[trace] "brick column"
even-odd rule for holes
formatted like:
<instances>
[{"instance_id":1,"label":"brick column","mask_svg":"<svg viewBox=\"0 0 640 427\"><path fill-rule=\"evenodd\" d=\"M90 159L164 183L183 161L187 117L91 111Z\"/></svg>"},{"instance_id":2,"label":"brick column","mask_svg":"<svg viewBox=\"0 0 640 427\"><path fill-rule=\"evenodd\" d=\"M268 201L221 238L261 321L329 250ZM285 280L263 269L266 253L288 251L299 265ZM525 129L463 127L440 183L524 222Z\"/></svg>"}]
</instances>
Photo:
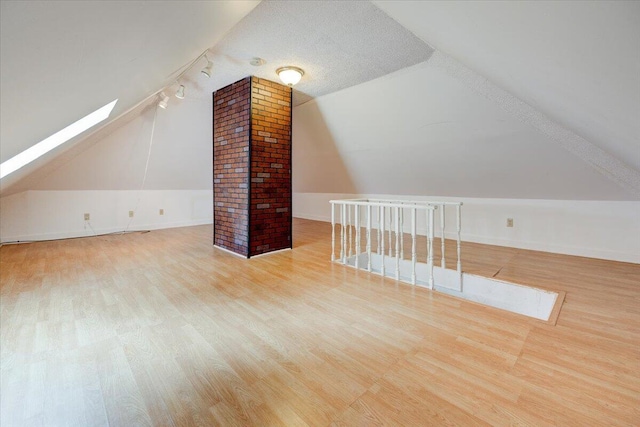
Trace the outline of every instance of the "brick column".
<instances>
[{"instance_id":1,"label":"brick column","mask_svg":"<svg viewBox=\"0 0 640 427\"><path fill-rule=\"evenodd\" d=\"M291 234L292 219L291 214L291 88L267 80L254 77L247 77L214 93L213 119L214 123L213 141L214 145L214 245L230 250L246 257L292 247Z\"/></svg>"}]
</instances>

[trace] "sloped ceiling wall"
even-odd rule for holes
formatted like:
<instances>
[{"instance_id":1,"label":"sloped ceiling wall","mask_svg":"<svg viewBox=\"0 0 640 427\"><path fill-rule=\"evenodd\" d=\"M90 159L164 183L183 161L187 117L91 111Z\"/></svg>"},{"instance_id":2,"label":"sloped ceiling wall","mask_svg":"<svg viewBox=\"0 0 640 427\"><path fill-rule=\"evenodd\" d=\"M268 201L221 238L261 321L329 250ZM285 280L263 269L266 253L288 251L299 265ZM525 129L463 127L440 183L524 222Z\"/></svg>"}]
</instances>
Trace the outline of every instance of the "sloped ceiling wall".
<instances>
[{"instance_id":1,"label":"sloped ceiling wall","mask_svg":"<svg viewBox=\"0 0 640 427\"><path fill-rule=\"evenodd\" d=\"M508 2L486 1L461 2L433 1L421 2L374 0L375 4L427 43L450 56L546 115L556 122L579 135L635 169L640 169L640 1L518 1Z\"/></svg>"},{"instance_id":2,"label":"sloped ceiling wall","mask_svg":"<svg viewBox=\"0 0 640 427\"><path fill-rule=\"evenodd\" d=\"M373 2L439 51L424 64L364 85L321 98L296 110L295 132L297 170L295 191L317 193L373 193L505 198L532 198L578 200L640 200L640 62L640 3L618 2Z\"/></svg>"},{"instance_id":3,"label":"sloped ceiling wall","mask_svg":"<svg viewBox=\"0 0 640 427\"><path fill-rule=\"evenodd\" d=\"M446 196L614 200L638 200L638 194L619 185L539 131L432 65L429 60L373 81L321 97L294 110L294 190L300 192L423 194ZM632 120L638 108L640 84L638 53L638 4L593 7L588 3L568 2L558 10L554 3L526 3L376 2L380 7L426 42L424 52L438 48L516 95L563 126L628 164L637 175L638 121ZM21 189L92 189L136 187L146 159L144 132L149 131L152 110L143 108L117 131L99 141L69 162L33 181ZM210 188L210 157L199 144L210 136L209 95L198 94L158 119L156 134L158 144L152 154L147 188L170 188L179 184L186 188ZM76 92L89 90L63 78L54 82L31 74L45 98L34 95L19 104L14 117L5 116L5 88L10 88L16 73L6 75L3 67L3 127L11 128L10 119L49 118L56 100L70 87ZM49 31L52 43L68 66L87 66L81 56L63 56L74 33ZM251 41L261 33L240 24L241 34L231 33L236 43L246 42L245 55L262 55L251 50ZM124 39L135 24L128 18L112 17ZM254 10L267 16L284 3L265 2ZM99 40L77 47L88 56L101 51ZM116 53L110 52L124 77L128 62ZM146 2L132 4L156 17L159 12ZM68 16L86 17L85 4L76 11L70 2ZM46 36L39 33L32 38L25 35L25 49ZM256 4L245 2L243 11L226 16L238 19ZM173 59L176 66L163 74L163 79L189 61ZM333 8L330 2L313 2L313 8ZM129 59L147 64L151 57L146 54ZM305 59L304 49L283 56ZM135 172L125 174L121 162L129 162ZM165 31L171 21L160 20L161 34ZM198 137L189 139L189 129L201 131ZM189 2L191 14L197 13L197 2ZM367 54L384 57L385 52L373 50ZM186 58L196 57L198 50L190 49ZM137 83L123 85L125 94ZM86 70L100 69L100 60ZM259 16L252 14L247 18L259 23ZM323 25L311 19L306 26ZM306 3L290 3L303 10ZM42 20L47 6L37 12ZM207 35L209 41L218 37L217 33ZM583 46L596 46L597 54ZM94 9L88 22L95 22ZM3 160L6 153L3 133ZM176 40L166 42L175 48Z\"/></svg>"},{"instance_id":4,"label":"sloped ceiling wall","mask_svg":"<svg viewBox=\"0 0 640 427\"><path fill-rule=\"evenodd\" d=\"M194 58L219 41L241 19L259 4L259 0L204 1L1 1L0 7L0 160L5 161L109 102L119 98L110 119L118 117L174 80ZM82 142L84 134L45 155L43 159L4 178L0 184L2 195L4 190L74 145Z\"/></svg>"},{"instance_id":5,"label":"sloped ceiling wall","mask_svg":"<svg viewBox=\"0 0 640 427\"><path fill-rule=\"evenodd\" d=\"M56 101L60 110L66 112L79 101L96 100L107 92L121 98L113 117L131 100L152 88L151 96L131 112L113 120L96 134L76 138L61 148L0 181L0 194L6 195L37 188L63 187L61 176L76 177L73 173L58 171L54 181L48 175L62 168L83 170L87 167L68 164L70 160L108 134L136 117L158 97L154 95L161 90L172 96L180 83L186 85L186 99L211 103L211 92L250 75L277 81L277 67L293 64L304 68L306 74L294 92L294 106L312 98L364 82L428 59L434 50L370 2L281 1L263 1L231 27L241 13L246 13L257 2L199 2L174 0L158 3L109 1L81 5L77 12L70 3L16 5L3 8L3 47L3 88L8 89L2 103L13 120L3 120L3 156L14 151L23 141L18 136L33 129L41 129L50 119L61 127L67 124L57 110L49 117L44 106ZM56 72L48 71L35 86L49 90L44 96L21 97L20 88L31 83L32 73L19 73L32 59L31 49L41 32L61 32L61 37L46 41L53 51L65 51L65 55L48 55L48 63ZM198 61L177 81L176 76L189 65L178 62L187 50L183 43L190 38L195 46L205 45L214 65L212 78L203 78L199 71L206 63L204 57ZM181 151L168 150L176 165L198 155L180 143ZM80 185L75 179L67 184L70 190L93 182L100 189L115 184L110 180L101 184L89 178ZM199 128L181 116L175 118L178 127ZM262 66L249 65L255 55L267 60ZM18 114L24 106L36 103L30 115ZM213 47L205 44L208 39L212 44L225 28L231 28ZM98 166L83 154L74 162L85 161ZM173 72L166 71L166 63L174 62ZM58 86L59 82L78 82L69 86ZM31 36L29 29L32 25L40 27ZM98 45L84 41L85 36L90 41L100 38ZM170 107L181 102L171 97ZM171 180L168 167L164 181ZM131 181L130 188L136 188L138 181ZM119 146L110 143L110 148L117 151ZM203 51L196 50L191 59ZM94 168L97 177L102 174Z\"/></svg>"},{"instance_id":6,"label":"sloped ceiling wall","mask_svg":"<svg viewBox=\"0 0 640 427\"><path fill-rule=\"evenodd\" d=\"M35 180L29 187L33 190L132 190L141 188L143 184L145 190L212 189L212 154L211 102L195 99L186 99L172 104L170 109L164 110L156 107L155 103L150 105L126 124L88 146L62 166L50 172L46 177Z\"/></svg>"},{"instance_id":7,"label":"sloped ceiling wall","mask_svg":"<svg viewBox=\"0 0 640 427\"><path fill-rule=\"evenodd\" d=\"M294 193L341 193L386 194L530 199L593 200L637 200L637 196L621 187L585 162L493 102L479 95L438 67L428 61L384 77L307 103L294 109Z\"/></svg>"}]
</instances>

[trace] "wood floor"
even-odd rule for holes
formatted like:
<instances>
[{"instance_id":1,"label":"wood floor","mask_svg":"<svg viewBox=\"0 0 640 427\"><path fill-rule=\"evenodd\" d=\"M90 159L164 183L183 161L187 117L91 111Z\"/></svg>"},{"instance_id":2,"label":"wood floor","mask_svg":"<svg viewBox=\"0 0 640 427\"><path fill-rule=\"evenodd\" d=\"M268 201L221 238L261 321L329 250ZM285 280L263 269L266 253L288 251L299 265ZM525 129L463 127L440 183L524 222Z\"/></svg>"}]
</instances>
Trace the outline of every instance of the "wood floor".
<instances>
[{"instance_id":1,"label":"wood floor","mask_svg":"<svg viewBox=\"0 0 640 427\"><path fill-rule=\"evenodd\" d=\"M465 271L566 292L566 299L555 326L330 263L330 225L297 219L294 224L294 250L245 261L212 247L211 225L132 234L0 247L0 284L1 426L147 426L308 426L564 425L579 426L640 425L640 265L620 263L472 244L462 246Z\"/></svg>"}]
</instances>

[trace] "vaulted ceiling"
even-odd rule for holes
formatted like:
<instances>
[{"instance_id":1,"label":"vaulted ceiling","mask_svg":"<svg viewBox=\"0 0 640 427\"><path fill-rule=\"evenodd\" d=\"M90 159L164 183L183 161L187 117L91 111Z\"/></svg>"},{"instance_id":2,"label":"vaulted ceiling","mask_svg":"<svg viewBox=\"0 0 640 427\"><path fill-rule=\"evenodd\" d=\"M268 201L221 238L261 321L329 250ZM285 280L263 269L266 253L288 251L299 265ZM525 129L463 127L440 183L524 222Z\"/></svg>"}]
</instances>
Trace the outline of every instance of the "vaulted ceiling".
<instances>
[{"instance_id":1,"label":"vaulted ceiling","mask_svg":"<svg viewBox=\"0 0 640 427\"><path fill-rule=\"evenodd\" d=\"M217 2L184 1L76 2L1 2L0 89L0 158L4 161L113 99L120 99L110 119L120 118L89 138L85 135L0 182L1 190L28 189L35 176L41 179L105 135L142 113L160 90L175 91L177 76L206 49L214 63L214 77L205 81L197 78L204 59L184 75L189 96L209 102L211 92L249 74L276 80L275 68L289 63L301 66L308 72L296 89L296 105L425 62L445 57L461 67L449 67L450 75L467 69L475 78L465 78L468 84L477 86L477 79L485 79L492 89L479 94L490 99L499 95L498 106L515 116L520 115L549 140L554 141L616 185L626 187L618 198L639 198L640 188L635 188L640 172L640 2L408 2L396 1L352 2L275 2L266 0ZM522 152L504 153L504 161L525 162ZM334 117L333 125L344 128L349 120L348 111L342 118ZM267 64L257 68L248 63L255 56L265 59ZM557 197L550 191L535 197ZM518 101L529 109L513 108Z\"/></svg>"},{"instance_id":2,"label":"vaulted ceiling","mask_svg":"<svg viewBox=\"0 0 640 427\"><path fill-rule=\"evenodd\" d=\"M503 2L489 1L457 2L438 2L373 1L385 12L434 47L452 57L551 118L636 169L640 171L640 2L606 1Z\"/></svg>"}]
</instances>

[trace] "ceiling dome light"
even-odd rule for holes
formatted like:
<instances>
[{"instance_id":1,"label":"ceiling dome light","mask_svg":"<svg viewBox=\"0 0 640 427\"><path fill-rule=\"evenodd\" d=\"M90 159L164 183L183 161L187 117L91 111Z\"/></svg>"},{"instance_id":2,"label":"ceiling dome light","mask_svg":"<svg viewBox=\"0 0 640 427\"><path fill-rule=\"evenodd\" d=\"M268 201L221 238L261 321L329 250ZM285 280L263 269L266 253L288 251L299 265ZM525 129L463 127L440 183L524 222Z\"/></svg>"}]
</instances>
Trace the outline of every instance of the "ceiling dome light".
<instances>
[{"instance_id":1,"label":"ceiling dome light","mask_svg":"<svg viewBox=\"0 0 640 427\"><path fill-rule=\"evenodd\" d=\"M213 62L207 58L207 66L201 70L201 73L210 78L212 73Z\"/></svg>"},{"instance_id":2,"label":"ceiling dome light","mask_svg":"<svg viewBox=\"0 0 640 427\"><path fill-rule=\"evenodd\" d=\"M292 66L287 66L279 68L276 72L280 78L283 83L289 86L293 86L299 82L304 74L304 71L300 68Z\"/></svg>"},{"instance_id":3,"label":"ceiling dome light","mask_svg":"<svg viewBox=\"0 0 640 427\"><path fill-rule=\"evenodd\" d=\"M158 104L159 107L163 109L166 109L168 105L169 98L164 92L160 94L161 100Z\"/></svg>"},{"instance_id":4,"label":"ceiling dome light","mask_svg":"<svg viewBox=\"0 0 640 427\"><path fill-rule=\"evenodd\" d=\"M176 98L180 99L184 99L185 95L185 86L181 84L175 94Z\"/></svg>"}]
</instances>

